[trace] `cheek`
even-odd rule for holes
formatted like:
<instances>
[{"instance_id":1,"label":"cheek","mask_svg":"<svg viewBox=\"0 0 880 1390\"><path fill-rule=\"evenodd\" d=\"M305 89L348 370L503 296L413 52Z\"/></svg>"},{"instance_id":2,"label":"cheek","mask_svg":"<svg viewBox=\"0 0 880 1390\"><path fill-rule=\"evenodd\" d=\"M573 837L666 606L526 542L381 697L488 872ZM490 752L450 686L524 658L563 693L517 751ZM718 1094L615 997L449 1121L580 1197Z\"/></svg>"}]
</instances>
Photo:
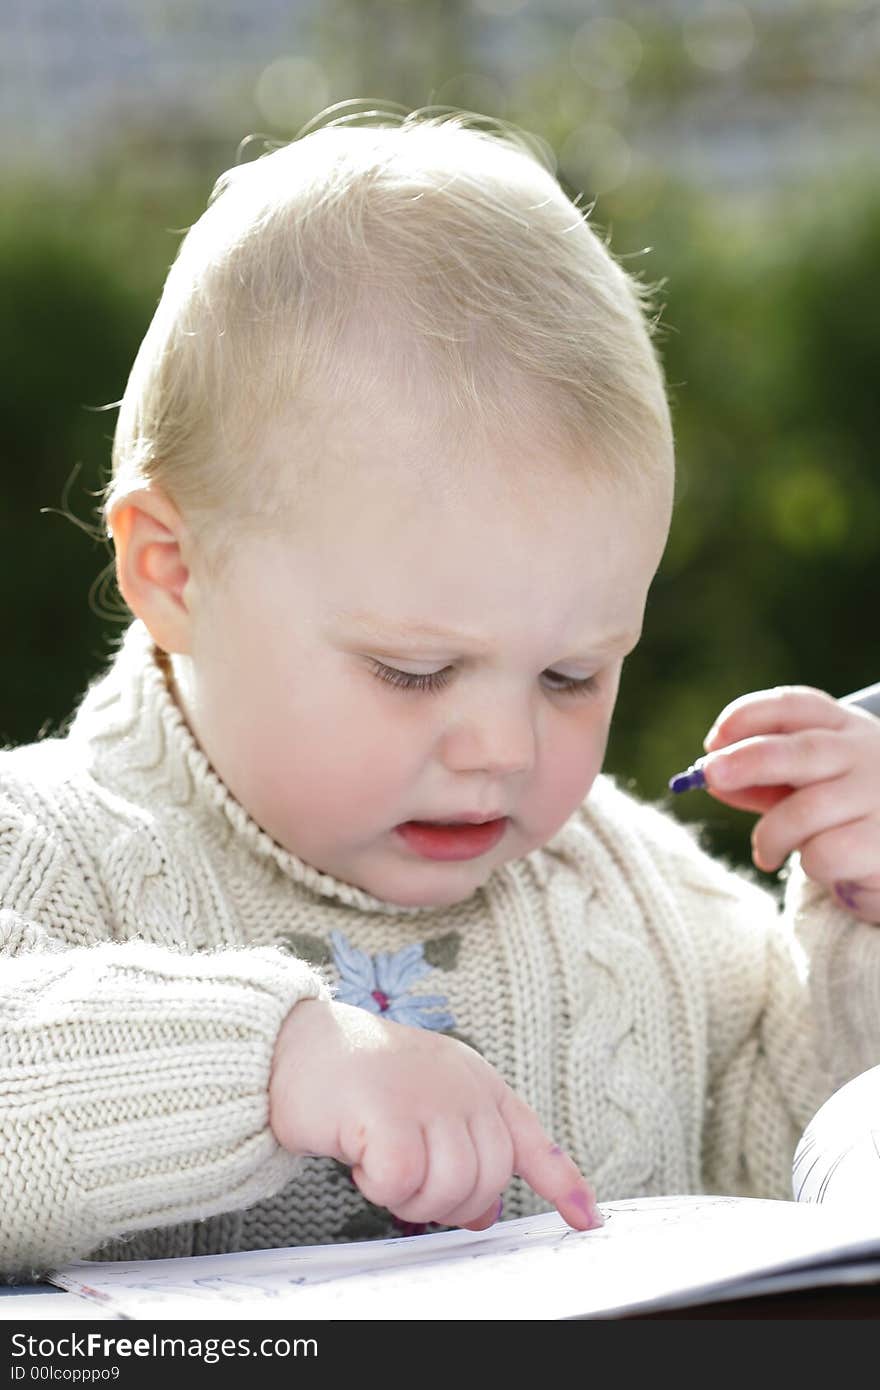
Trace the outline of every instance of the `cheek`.
<instances>
[{"instance_id":1,"label":"cheek","mask_svg":"<svg viewBox=\"0 0 880 1390\"><path fill-rule=\"evenodd\" d=\"M334 679L292 690L291 698L276 709L271 722L278 737L262 739L264 769L269 758L276 799L281 796L288 806L315 820L331 816L339 823L367 818L385 801L398 798L420 765L420 748L383 704L358 688L358 682Z\"/></svg>"},{"instance_id":2,"label":"cheek","mask_svg":"<svg viewBox=\"0 0 880 1390\"><path fill-rule=\"evenodd\" d=\"M568 807L572 809L580 804L601 769L608 737L609 715L606 710L594 707L576 716L567 716L554 723L545 742L542 775L543 786L556 807Z\"/></svg>"}]
</instances>

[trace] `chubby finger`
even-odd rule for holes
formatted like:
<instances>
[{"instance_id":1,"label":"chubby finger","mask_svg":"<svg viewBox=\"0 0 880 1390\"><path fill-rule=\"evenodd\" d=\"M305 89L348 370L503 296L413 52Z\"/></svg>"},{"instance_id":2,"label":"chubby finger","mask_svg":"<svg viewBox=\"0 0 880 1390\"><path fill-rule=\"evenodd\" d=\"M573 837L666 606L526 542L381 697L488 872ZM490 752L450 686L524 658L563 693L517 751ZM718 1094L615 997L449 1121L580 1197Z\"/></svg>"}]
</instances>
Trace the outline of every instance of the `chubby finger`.
<instances>
[{"instance_id":1,"label":"chubby finger","mask_svg":"<svg viewBox=\"0 0 880 1390\"><path fill-rule=\"evenodd\" d=\"M862 840L862 831L856 832L852 827L867 818L874 826L872 834L874 863L864 865L863 872L875 868L880 857L880 831L874 818L875 800L868 788L862 786L852 777L813 784L797 789L761 818L753 828L751 839L754 860L758 867L768 871L776 870L794 850L800 850L805 873L815 877L802 858L806 852L815 868L820 870L820 881L830 882L837 877L852 877L851 853L845 846L856 838ZM809 843L846 830L842 839L828 840L808 851ZM870 844L865 849L871 855Z\"/></svg>"},{"instance_id":2,"label":"chubby finger","mask_svg":"<svg viewBox=\"0 0 880 1390\"><path fill-rule=\"evenodd\" d=\"M836 900L848 913L869 924L880 924L880 874L872 874L856 880L846 879L836 879L830 888Z\"/></svg>"},{"instance_id":3,"label":"chubby finger","mask_svg":"<svg viewBox=\"0 0 880 1390\"><path fill-rule=\"evenodd\" d=\"M464 1202L446 1215L446 1224L481 1229L498 1218L491 1215L497 1208L499 1199L514 1170L514 1147L508 1128L497 1109L486 1112L481 1111L467 1121L467 1127L478 1163L478 1174L472 1190Z\"/></svg>"},{"instance_id":4,"label":"chubby finger","mask_svg":"<svg viewBox=\"0 0 880 1390\"><path fill-rule=\"evenodd\" d=\"M503 1199L500 1195L497 1200L490 1205L482 1215L469 1221L460 1221L451 1223L473 1231L479 1231L487 1229L500 1220L503 1212Z\"/></svg>"},{"instance_id":5,"label":"chubby finger","mask_svg":"<svg viewBox=\"0 0 880 1390\"><path fill-rule=\"evenodd\" d=\"M506 1112L515 1151L515 1172L522 1176L535 1192L553 1204L568 1224L578 1230L589 1230L604 1224L604 1219L598 1209L594 1192L571 1158L551 1140L530 1108L512 1094L507 1103Z\"/></svg>"},{"instance_id":6,"label":"chubby finger","mask_svg":"<svg viewBox=\"0 0 880 1390\"><path fill-rule=\"evenodd\" d=\"M401 1123L378 1127L376 1134L360 1145L357 1156L352 1152L343 1152L343 1159L351 1164L351 1178L368 1201L400 1214L400 1209L422 1190L428 1170L428 1144L423 1128L419 1123ZM349 1148L355 1147L353 1139Z\"/></svg>"},{"instance_id":7,"label":"chubby finger","mask_svg":"<svg viewBox=\"0 0 880 1390\"><path fill-rule=\"evenodd\" d=\"M826 886L844 905L853 907L858 889L880 889L880 817L861 817L849 822L839 824L807 838L800 847L801 867L810 878Z\"/></svg>"},{"instance_id":8,"label":"chubby finger","mask_svg":"<svg viewBox=\"0 0 880 1390\"><path fill-rule=\"evenodd\" d=\"M704 739L703 745L707 752L758 734L782 734L809 727L842 728L847 721L849 713L835 698L826 692L810 686L780 686L767 690L748 693L732 701L722 710Z\"/></svg>"},{"instance_id":9,"label":"chubby finger","mask_svg":"<svg viewBox=\"0 0 880 1390\"><path fill-rule=\"evenodd\" d=\"M750 792L759 787L782 787L795 788L836 778L851 770L853 761L852 748L834 729L813 726L785 734L765 734L747 738L705 755L700 761L707 788L725 798L731 794Z\"/></svg>"},{"instance_id":10,"label":"chubby finger","mask_svg":"<svg viewBox=\"0 0 880 1390\"><path fill-rule=\"evenodd\" d=\"M395 1215L408 1222L417 1223L435 1222L446 1225L455 1225L454 1214L469 1203L468 1212L471 1216L482 1212L494 1193L482 1191L474 1202L474 1197L478 1190L479 1164L472 1137L463 1118L450 1120L438 1117L424 1126L427 1160L422 1184L403 1201L387 1204Z\"/></svg>"},{"instance_id":11,"label":"chubby finger","mask_svg":"<svg viewBox=\"0 0 880 1390\"><path fill-rule=\"evenodd\" d=\"M722 792L711 787L706 783L705 791L722 803L735 809L761 814L766 813L792 792L794 788L786 784L770 787L752 787Z\"/></svg>"}]
</instances>

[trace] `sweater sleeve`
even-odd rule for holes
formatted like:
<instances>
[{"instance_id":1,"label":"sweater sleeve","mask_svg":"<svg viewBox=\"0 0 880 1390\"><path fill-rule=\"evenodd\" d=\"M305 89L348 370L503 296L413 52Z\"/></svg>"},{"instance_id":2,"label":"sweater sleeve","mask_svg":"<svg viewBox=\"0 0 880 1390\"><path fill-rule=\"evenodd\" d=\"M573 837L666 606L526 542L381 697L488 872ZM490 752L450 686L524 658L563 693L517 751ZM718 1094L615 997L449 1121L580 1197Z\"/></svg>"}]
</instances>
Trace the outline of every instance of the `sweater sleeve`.
<instances>
[{"instance_id":1,"label":"sweater sleeve","mask_svg":"<svg viewBox=\"0 0 880 1390\"><path fill-rule=\"evenodd\" d=\"M789 864L783 902L744 871L730 870L701 856L699 870L691 860L691 885L699 903L698 933L707 991L707 1101L704 1131L704 1180L709 1190L783 1198L791 1197L791 1164L797 1141L814 1113L835 1089L880 1059L880 930L856 921L803 874L796 855Z\"/></svg>"},{"instance_id":2,"label":"sweater sleeve","mask_svg":"<svg viewBox=\"0 0 880 1390\"><path fill-rule=\"evenodd\" d=\"M832 895L805 875L797 853L788 864L785 888L785 913L808 959L810 992L815 1016L818 1056L832 1089L836 1090L858 1074L880 1063L880 925L861 922L837 903Z\"/></svg>"},{"instance_id":3,"label":"sweater sleeve","mask_svg":"<svg viewBox=\"0 0 880 1390\"><path fill-rule=\"evenodd\" d=\"M704 1182L708 1190L783 1199L791 1197L791 1163L799 1135L831 1089L817 1043L816 1019L810 998L807 957L773 893L732 870L727 870L728 895L719 888L704 918L702 948L707 994L707 1090L703 1138Z\"/></svg>"},{"instance_id":4,"label":"sweater sleeve","mask_svg":"<svg viewBox=\"0 0 880 1390\"><path fill-rule=\"evenodd\" d=\"M321 974L273 947L236 947L195 954L144 941L114 941L100 918L100 898L81 864L8 798L0 798L0 1170L4 1199L0 1230L0 1271L7 1276L24 1277L93 1252L114 1236L245 1207L279 1190L296 1173L297 1161L277 1144L268 1123L268 1082L277 1032L288 1011L302 998L330 996Z\"/></svg>"}]
</instances>

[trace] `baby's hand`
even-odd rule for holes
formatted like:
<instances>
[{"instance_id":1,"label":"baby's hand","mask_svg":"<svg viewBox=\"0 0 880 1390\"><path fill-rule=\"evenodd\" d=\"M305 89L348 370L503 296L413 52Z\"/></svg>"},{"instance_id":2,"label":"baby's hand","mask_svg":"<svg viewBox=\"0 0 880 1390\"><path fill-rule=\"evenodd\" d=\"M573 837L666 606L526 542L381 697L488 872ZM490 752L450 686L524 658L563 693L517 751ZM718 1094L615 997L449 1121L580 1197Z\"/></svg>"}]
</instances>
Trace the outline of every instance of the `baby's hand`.
<instances>
[{"instance_id":1,"label":"baby's hand","mask_svg":"<svg viewBox=\"0 0 880 1390\"><path fill-rule=\"evenodd\" d=\"M825 692L807 686L786 686L745 695L725 706L703 743L708 755L700 759L707 790L719 800L736 808L762 813L752 832L753 859L758 868L769 872L780 867L789 854L798 849L805 874L828 887L854 915L867 922L880 923L880 719L864 710L841 703Z\"/></svg>"},{"instance_id":2,"label":"baby's hand","mask_svg":"<svg viewBox=\"0 0 880 1390\"><path fill-rule=\"evenodd\" d=\"M307 999L291 1009L278 1035L270 1083L270 1124L278 1141L292 1153L330 1156L351 1167L353 1180L366 1198L406 1221L485 1229L498 1218L502 1191L514 1173L522 1175L534 1190L554 1204L568 1224L581 1230L602 1224L593 1193L571 1159L552 1143L535 1115L483 1058L467 1045L441 1034L384 1020L354 1006Z\"/></svg>"}]
</instances>

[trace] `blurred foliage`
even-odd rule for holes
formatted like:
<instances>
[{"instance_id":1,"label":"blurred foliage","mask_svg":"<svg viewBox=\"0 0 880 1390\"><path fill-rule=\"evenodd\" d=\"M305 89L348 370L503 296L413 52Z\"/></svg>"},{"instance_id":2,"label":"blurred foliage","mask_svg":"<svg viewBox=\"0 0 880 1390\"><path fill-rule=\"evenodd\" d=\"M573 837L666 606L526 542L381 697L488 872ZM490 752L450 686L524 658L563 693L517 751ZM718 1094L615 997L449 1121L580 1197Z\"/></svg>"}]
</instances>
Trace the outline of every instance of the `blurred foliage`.
<instances>
[{"instance_id":1,"label":"blurred foliage","mask_svg":"<svg viewBox=\"0 0 880 1390\"><path fill-rule=\"evenodd\" d=\"M809 683L839 695L880 678L875 614L880 610L880 479L875 459L876 365L880 359L880 187L867 178L793 184L754 198L701 191L643 163L600 196L592 219L630 270L665 284L659 345L670 385L679 455L677 499L669 545L649 597L644 638L626 664L606 766L643 797L671 805L666 780L700 754L702 737L722 707L739 693L782 683ZM121 629L104 583L111 554L96 522L95 495L106 480L115 411L99 408L118 399L183 231L202 210L216 174L235 158L235 141L208 129L183 135L157 118L155 129L125 130L125 158L108 153L77 183L27 180L6 187L0 218L2 444L6 503L0 516L0 586L5 597L6 667L0 695L0 743L18 743L60 728ZM468 6L436 0L416 5L380 0L368 7L328 0L315 23L315 53L334 90L384 93L409 107L444 101L490 111L539 133L550 150L573 149L572 134L614 102L610 89L573 99L559 88L559 65L537 57L519 85L519 109L490 109L491 83L460 78ZM652 33L650 6L640 18L643 52L637 75L645 109L659 111L685 70L667 32ZM675 802L676 813L703 824L707 845L736 862L747 862L752 819L698 794ZM592 198L588 169L573 156L558 169L567 192ZM406 57L419 42L432 56L432 71L412 71ZM375 24L376 8L388 10L395 43L387 43ZM293 114L290 136L315 109Z\"/></svg>"},{"instance_id":2,"label":"blurred foliage","mask_svg":"<svg viewBox=\"0 0 880 1390\"><path fill-rule=\"evenodd\" d=\"M677 501L668 548L648 601L645 640L628 660L607 763L630 777L643 796L660 796L670 772L686 766L702 751L702 737L726 702L747 691L787 683L807 683L839 696L880 679L878 643L880 490L875 441L877 363L880 358L880 285L874 268L880 251L880 187L838 189L826 200L817 186L814 199L777 211L776 219L735 221L717 199L668 204L653 230L658 265L669 278L662 350L672 397L678 447ZM677 805L680 814L702 820L714 849L745 860L752 817L697 796Z\"/></svg>"},{"instance_id":3,"label":"blurred foliage","mask_svg":"<svg viewBox=\"0 0 880 1390\"><path fill-rule=\"evenodd\" d=\"M22 742L54 727L108 652L106 635L120 628L101 617L100 576L113 557L95 516L96 494L107 478L115 411L101 408L120 398L138 345L155 306L173 246L160 255L156 238L151 261L142 223L131 206L110 221L100 198L24 184L9 193L0 210L0 443L4 481L4 506L0 514L0 591L4 595L5 673L0 696L0 742Z\"/></svg>"}]
</instances>

